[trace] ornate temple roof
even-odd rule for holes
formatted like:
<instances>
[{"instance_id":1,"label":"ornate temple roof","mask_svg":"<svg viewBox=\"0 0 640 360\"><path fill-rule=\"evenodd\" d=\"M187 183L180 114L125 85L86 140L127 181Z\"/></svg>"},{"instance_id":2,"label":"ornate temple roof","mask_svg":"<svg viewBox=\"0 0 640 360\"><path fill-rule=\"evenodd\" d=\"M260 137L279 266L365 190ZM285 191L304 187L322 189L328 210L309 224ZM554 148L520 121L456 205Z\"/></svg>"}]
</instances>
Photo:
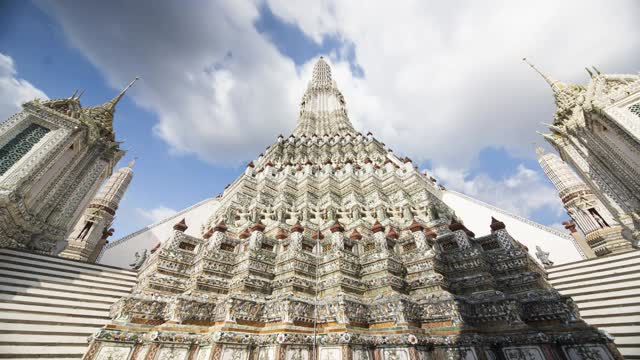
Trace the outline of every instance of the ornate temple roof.
<instances>
[{"instance_id":1,"label":"ornate temple roof","mask_svg":"<svg viewBox=\"0 0 640 360\"><path fill-rule=\"evenodd\" d=\"M76 119L89 126L91 129L92 136L104 137L110 141L114 141L113 122L116 106L128 90L139 78L137 76L133 81L128 84L120 93L110 100L102 104L90 107L83 107L80 102L81 92L78 96L77 92L67 98L47 100L40 103L37 99L35 101L43 106L69 117Z\"/></svg>"},{"instance_id":2,"label":"ornate temple roof","mask_svg":"<svg viewBox=\"0 0 640 360\"><path fill-rule=\"evenodd\" d=\"M129 88L140 78L137 77L127 85L120 93L110 100L100 105L85 108L84 112L86 116L97 121L105 126L112 127L113 121L113 116L115 112L116 106Z\"/></svg>"}]
</instances>

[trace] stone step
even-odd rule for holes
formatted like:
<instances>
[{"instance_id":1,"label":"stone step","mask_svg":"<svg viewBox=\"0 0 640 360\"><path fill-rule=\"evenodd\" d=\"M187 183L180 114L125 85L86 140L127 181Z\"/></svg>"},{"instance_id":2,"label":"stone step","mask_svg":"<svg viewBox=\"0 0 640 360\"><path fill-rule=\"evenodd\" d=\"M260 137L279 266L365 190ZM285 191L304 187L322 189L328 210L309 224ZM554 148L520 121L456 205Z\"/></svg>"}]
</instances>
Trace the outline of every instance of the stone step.
<instances>
[{"instance_id":1,"label":"stone step","mask_svg":"<svg viewBox=\"0 0 640 360\"><path fill-rule=\"evenodd\" d=\"M629 289L635 289L637 295L638 288L640 290L640 280L635 280L631 280L620 282L614 282L605 284L597 285L587 285L579 287L580 288L567 289L560 291L563 295L573 296L592 294L600 294L604 292L608 293L614 291Z\"/></svg>"},{"instance_id":2,"label":"stone step","mask_svg":"<svg viewBox=\"0 0 640 360\"><path fill-rule=\"evenodd\" d=\"M101 327L98 326L80 326L77 324L74 326L66 325L44 324L31 324L7 322L0 320L0 331L7 333L20 333L43 334L47 334L64 335L68 334L89 336Z\"/></svg>"},{"instance_id":3,"label":"stone step","mask_svg":"<svg viewBox=\"0 0 640 360\"><path fill-rule=\"evenodd\" d=\"M549 280L555 287L567 286L567 284L571 284L576 283L583 281L606 279L612 277L616 276L620 276L628 274L637 274L640 270L640 261L637 265L629 266L621 268L614 268L607 270L602 270L596 273L584 274L578 274Z\"/></svg>"},{"instance_id":4,"label":"stone step","mask_svg":"<svg viewBox=\"0 0 640 360\"><path fill-rule=\"evenodd\" d=\"M100 311L95 310L77 309L66 307L59 307L51 305L33 305L18 303L9 303L0 301L0 311L8 311L39 314L58 314L78 317L109 318L109 311L105 309Z\"/></svg>"},{"instance_id":5,"label":"stone step","mask_svg":"<svg viewBox=\"0 0 640 360\"><path fill-rule=\"evenodd\" d=\"M5 259L10 259L10 261L24 263L37 264L37 266L45 268L52 268L79 273L91 274L93 275L128 281L134 281L137 276L135 272L124 273L109 271L109 269L94 265L94 267L89 268L81 266L77 266L77 264L72 262L68 262L64 260L61 261L57 258L52 258L40 259L27 256L8 254L0 251L0 258Z\"/></svg>"},{"instance_id":6,"label":"stone step","mask_svg":"<svg viewBox=\"0 0 640 360\"><path fill-rule=\"evenodd\" d=\"M611 263L622 260L626 259L640 256L640 251L636 250L627 252L613 255L605 257L601 257L592 259L587 259L555 266L547 270L548 274L552 274L579 268L586 268L591 266L598 265L606 263Z\"/></svg>"},{"instance_id":7,"label":"stone step","mask_svg":"<svg viewBox=\"0 0 640 360\"><path fill-rule=\"evenodd\" d=\"M582 310L582 306L578 305L580 309L580 313L583 318L609 316L623 315L628 314L636 314L640 313L640 305L626 306L617 306L619 307L610 306L603 308Z\"/></svg>"},{"instance_id":8,"label":"stone step","mask_svg":"<svg viewBox=\"0 0 640 360\"><path fill-rule=\"evenodd\" d=\"M0 275L38 281L46 281L68 285L75 285L84 287L88 287L96 289L102 289L112 291L119 291L130 292L132 287L129 285L117 285L105 283L97 283L94 281L76 279L72 277L50 276L50 274L31 271L32 272L27 273L23 271L16 271L6 268L0 267Z\"/></svg>"},{"instance_id":9,"label":"stone step","mask_svg":"<svg viewBox=\"0 0 640 360\"><path fill-rule=\"evenodd\" d=\"M621 325L623 326L603 326L598 328L603 330L614 336L633 336L640 335L640 328L637 326Z\"/></svg>"},{"instance_id":10,"label":"stone step","mask_svg":"<svg viewBox=\"0 0 640 360\"><path fill-rule=\"evenodd\" d=\"M548 278L552 282L565 277L577 275L582 274L598 274L601 270L623 269L628 266L633 266L637 264L640 259L640 254L638 254L631 258L627 258L606 263L601 263L597 265L593 264L589 264L582 268L575 268L564 271L552 272L548 272Z\"/></svg>"},{"instance_id":11,"label":"stone step","mask_svg":"<svg viewBox=\"0 0 640 360\"><path fill-rule=\"evenodd\" d=\"M66 308L71 310L78 309L108 311L112 303L107 302L83 301L72 298L58 298L43 296L36 296L32 294L22 294L0 293L0 302L7 302L19 304L37 305L46 306L54 306L58 308Z\"/></svg>"},{"instance_id":12,"label":"stone step","mask_svg":"<svg viewBox=\"0 0 640 360\"><path fill-rule=\"evenodd\" d=\"M4 311L0 311L0 322L27 323L59 324L79 326L89 326L100 327L111 321L110 319L98 318L91 318L75 317L68 315L53 315L35 314Z\"/></svg>"},{"instance_id":13,"label":"stone step","mask_svg":"<svg viewBox=\"0 0 640 360\"><path fill-rule=\"evenodd\" d=\"M592 318L584 319L589 323L587 324L593 325L599 327L610 325L640 325L640 315L636 315L622 314L624 315Z\"/></svg>"},{"instance_id":14,"label":"stone step","mask_svg":"<svg viewBox=\"0 0 640 360\"><path fill-rule=\"evenodd\" d=\"M633 288L635 289L630 289L614 291L607 291L603 292L580 295L581 294L573 295L572 294L572 298L579 304L582 302L601 300L616 298L633 297L638 297L638 288Z\"/></svg>"},{"instance_id":15,"label":"stone step","mask_svg":"<svg viewBox=\"0 0 640 360\"><path fill-rule=\"evenodd\" d=\"M553 286L560 291L565 290L582 287L589 285L595 285L628 281L640 279L640 264L636 267L628 268L625 272L618 271L610 272L606 275L599 275L596 277L584 276L578 277L571 281L553 283Z\"/></svg>"},{"instance_id":16,"label":"stone step","mask_svg":"<svg viewBox=\"0 0 640 360\"><path fill-rule=\"evenodd\" d=\"M119 296L106 296L70 293L54 289L48 289L37 287L29 287L9 285L0 282L0 291L5 293L24 294L30 294L42 296L47 296L61 298L68 298L77 300L97 302L112 304L120 298Z\"/></svg>"},{"instance_id":17,"label":"stone step","mask_svg":"<svg viewBox=\"0 0 640 360\"><path fill-rule=\"evenodd\" d=\"M640 347L640 335L636 335L638 336L619 336L615 338L615 343L619 345L634 345Z\"/></svg>"},{"instance_id":18,"label":"stone step","mask_svg":"<svg viewBox=\"0 0 640 360\"><path fill-rule=\"evenodd\" d=\"M136 278L134 277L91 269L78 269L73 267L72 265L46 262L41 262L35 259L31 259L19 257L19 258L9 255L0 253L0 262L2 262L4 267L14 268L14 265L20 265L29 267L34 270L39 269L44 269L56 271L61 275L76 274L80 274L86 277L98 280L103 279L103 281L108 279L116 283L130 284L135 283Z\"/></svg>"},{"instance_id":19,"label":"stone step","mask_svg":"<svg viewBox=\"0 0 640 360\"><path fill-rule=\"evenodd\" d=\"M15 258L21 257L22 258L35 259L43 263L48 262L46 263L63 264L70 265L79 270L83 269L92 270L97 270L101 272L106 272L130 277L135 279L137 275L135 271L128 269L124 269L106 265L89 263L85 262L62 258L61 257L39 254L13 249L4 248L0 250L0 254L8 254Z\"/></svg>"},{"instance_id":20,"label":"stone step","mask_svg":"<svg viewBox=\"0 0 640 360\"><path fill-rule=\"evenodd\" d=\"M0 281L2 283L9 284L14 286L31 287L38 287L44 289L48 289L80 294L109 296L120 297L128 295L131 291L120 291L96 289L91 287L86 286L68 285L54 282L39 280L28 280L12 277L14 276L4 276Z\"/></svg>"},{"instance_id":21,"label":"stone step","mask_svg":"<svg viewBox=\"0 0 640 360\"><path fill-rule=\"evenodd\" d=\"M585 300L576 303L580 309L606 309L612 307L623 306L640 305L640 299L636 296L629 296L625 297L612 299L601 300L603 299Z\"/></svg>"},{"instance_id":22,"label":"stone step","mask_svg":"<svg viewBox=\"0 0 640 360\"><path fill-rule=\"evenodd\" d=\"M61 271L54 268L44 268L36 266L33 266L33 264L13 262L11 263L0 261L1 267L4 269L8 268L12 271L22 271L26 273L45 274L54 276L58 276L61 278L73 278L95 282L96 285L106 284L120 286L131 286L135 285L135 281L131 281L127 280L104 277L97 275L74 272L66 271Z\"/></svg>"},{"instance_id":23,"label":"stone step","mask_svg":"<svg viewBox=\"0 0 640 360\"><path fill-rule=\"evenodd\" d=\"M8 345L15 344L25 345L30 344L36 345L51 344L65 344L82 345L87 346L87 336L75 335L57 335L53 334L45 335L23 334L0 334L0 344Z\"/></svg>"},{"instance_id":24,"label":"stone step","mask_svg":"<svg viewBox=\"0 0 640 360\"><path fill-rule=\"evenodd\" d=\"M23 354L33 356L33 354L67 355L78 354L82 355L87 348L87 344L83 345L60 345L62 346L50 345L35 346L31 345L0 345L0 354L9 355L21 355Z\"/></svg>"},{"instance_id":25,"label":"stone step","mask_svg":"<svg viewBox=\"0 0 640 360\"><path fill-rule=\"evenodd\" d=\"M627 360L631 360L640 358L640 347L632 346L634 347L619 347L618 349L623 357Z\"/></svg>"}]
</instances>

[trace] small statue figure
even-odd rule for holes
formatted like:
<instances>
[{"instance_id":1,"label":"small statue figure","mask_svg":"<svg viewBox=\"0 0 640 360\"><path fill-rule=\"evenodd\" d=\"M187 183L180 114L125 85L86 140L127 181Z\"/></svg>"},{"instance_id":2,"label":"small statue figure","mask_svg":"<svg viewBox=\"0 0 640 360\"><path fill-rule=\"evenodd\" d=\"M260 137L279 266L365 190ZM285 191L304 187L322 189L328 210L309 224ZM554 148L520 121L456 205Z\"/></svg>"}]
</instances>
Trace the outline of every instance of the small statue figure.
<instances>
[{"instance_id":1,"label":"small statue figure","mask_svg":"<svg viewBox=\"0 0 640 360\"><path fill-rule=\"evenodd\" d=\"M410 222L413 218L414 215L413 214L410 208L410 206L406 205L408 206L403 207L402 212L403 220L406 222Z\"/></svg>"},{"instance_id":2,"label":"small statue figure","mask_svg":"<svg viewBox=\"0 0 640 360\"><path fill-rule=\"evenodd\" d=\"M430 221L436 220L440 218L437 207L435 204L432 204L428 209L428 216Z\"/></svg>"},{"instance_id":3,"label":"small statue figure","mask_svg":"<svg viewBox=\"0 0 640 360\"><path fill-rule=\"evenodd\" d=\"M361 218L361 214L359 208L356 206L355 205L352 209L352 221L356 221L360 219Z\"/></svg>"},{"instance_id":4,"label":"small statue figure","mask_svg":"<svg viewBox=\"0 0 640 360\"><path fill-rule=\"evenodd\" d=\"M543 265L545 269L550 267L555 263L549 259L549 252L546 252L541 249L540 246L536 246L536 256L540 261Z\"/></svg>"},{"instance_id":5,"label":"small statue figure","mask_svg":"<svg viewBox=\"0 0 640 360\"><path fill-rule=\"evenodd\" d=\"M135 260L130 264L128 265L134 270L139 270L145 262L147 258L147 251L145 248L141 256L139 253L140 252L136 252L134 256L135 256Z\"/></svg>"},{"instance_id":6,"label":"small statue figure","mask_svg":"<svg viewBox=\"0 0 640 360\"><path fill-rule=\"evenodd\" d=\"M326 209L326 219L327 221L331 221L335 220L336 216L335 210L332 208L334 207L330 207Z\"/></svg>"}]
</instances>

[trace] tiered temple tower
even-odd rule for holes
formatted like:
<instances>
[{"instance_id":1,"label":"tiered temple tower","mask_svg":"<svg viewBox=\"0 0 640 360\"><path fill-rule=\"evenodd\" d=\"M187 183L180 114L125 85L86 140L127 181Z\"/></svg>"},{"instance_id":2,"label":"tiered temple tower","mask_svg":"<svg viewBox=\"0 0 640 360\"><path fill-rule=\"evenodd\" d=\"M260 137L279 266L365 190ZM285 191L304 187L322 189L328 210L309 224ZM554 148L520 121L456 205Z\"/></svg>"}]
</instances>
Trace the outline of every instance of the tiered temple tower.
<instances>
[{"instance_id":1,"label":"tiered temple tower","mask_svg":"<svg viewBox=\"0 0 640 360\"><path fill-rule=\"evenodd\" d=\"M591 190L573 171L569 166L556 155L551 153L546 153L539 146L536 150L538 154L538 161L546 175L551 181L558 192L568 214L586 237L586 241L578 241L579 245L588 256L594 254L601 256L616 252L628 251L632 249L631 243L622 237L622 228Z\"/></svg>"},{"instance_id":2,"label":"tiered temple tower","mask_svg":"<svg viewBox=\"0 0 640 360\"><path fill-rule=\"evenodd\" d=\"M510 236L502 222L493 219L490 236L475 237L439 198L441 192L429 177L419 172L409 158L399 158L371 134L363 135L354 129L348 118L345 102L332 77L329 65L322 57L316 64L310 84L302 100L298 125L290 137L279 136L220 196L220 205L198 237L185 234L188 225L184 220L176 223L169 238L158 245L141 268L133 294L114 303L111 313L114 321L93 337L85 359L311 360L507 359L606 359L621 358L608 338L582 322L571 299L560 295L546 282L544 271L528 254L525 248Z\"/></svg>"},{"instance_id":3,"label":"tiered temple tower","mask_svg":"<svg viewBox=\"0 0 640 360\"><path fill-rule=\"evenodd\" d=\"M133 177L133 171L134 159L128 165L117 170L107 181L85 210L83 215L71 232L67 240L67 246L58 256L79 260L91 262L95 261L106 241L113 231L110 227L112 223L119 205Z\"/></svg>"},{"instance_id":4,"label":"tiered temple tower","mask_svg":"<svg viewBox=\"0 0 640 360\"><path fill-rule=\"evenodd\" d=\"M640 238L640 74L603 74L595 68L587 71L591 78L589 84L585 86L564 83L541 72L534 65L528 64L542 76L552 89L556 105L553 124L549 125L550 133L543 136L557 151L563 160L570 164L623 228L623 236L636 247Z\"/></svg>"},{"instance_id":5,"label":"tiered temple tower","mask_svg":"<svg viewBox=\"0 0 640 360\"><path fill-rule=\"evenodd\" d=\"M113 99L101 105L83 108L80 103L80 97L75 94L69 98L43 101L37 99L23 104L23 110L0 124L0 247L17 247L50 254L57 242L63 241L105 179L112 173L113 167L124 154L115 138L113 127L113 118L116 106L128 87Z\"/></svg>"}]
</instances>

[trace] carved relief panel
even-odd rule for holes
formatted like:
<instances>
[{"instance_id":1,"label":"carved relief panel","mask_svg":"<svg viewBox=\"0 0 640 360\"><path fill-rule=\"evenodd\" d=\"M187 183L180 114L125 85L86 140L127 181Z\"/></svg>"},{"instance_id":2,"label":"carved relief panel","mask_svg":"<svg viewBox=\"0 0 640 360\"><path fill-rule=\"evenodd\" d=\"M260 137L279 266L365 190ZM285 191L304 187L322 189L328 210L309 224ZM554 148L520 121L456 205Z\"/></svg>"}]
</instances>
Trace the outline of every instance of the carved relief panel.
<instances>
[{"instance_id":1,"label":"carved relief panel","mask_svg":"<svg viewBox=\"0 0 640 360\"><path fill-rule=\"evenodd\" d=\"M342 358L342 350L341 348L336 346L337 347L321 347L319 350L319 360L341 360Z\"/></svg>"},{"instance_id":2,"label":"carved relief panel","mask_svg":"<svg viewBox=\"0 0 640 360\"><path fill-rule=\"evenodd\" d=\"M298 347L294 346L288 348L286 353L286 357L285 360L310 360L310 354L309 350L305 347Z\"/></svg>"},{"instance_id":3,"label":"carved relief panel","mask_svg":"<svg viewBox=\"0 0 640 360\"><path fill-rule=\"evenodd\" d=\"M538 346L527 346L525 347L514 347L504 348L503 352L507 360L544 360L545 358L541 350Z\"/></svg>"},{"instance_id":4,"label":"carved relief panel","mask_svg":"<svg viewBox=\"0 0 640 360\"><path fill-rule=\"evenodd\" d=\"M222 355L221 360L249 360L249 351L246 347L232 346L225 346Z\"/></svg>"},{"instance_id":5,"label":"carved relief panel","mask_svg":"<svg viewBox=\"0 0 640 360\"><path fill-rule=\"evenodd\" d=\"M199 360L208 360L211 356L211 347L202 347L200 348L199 348L196 359Z\"/></svg>"},{"instance_id":6,"label":"carved relief panel","mask_svg":"<svg viewBox=\"0 0 640 360\"><path fill-rule=\"evenodd\" d=\"M104 345L100 349L96 358L98 360L128 360L129 356L131 353L133 346L120 346Z\"/></svg>"},{"instance_id":7,"label":"carved relief panel","mask_svg":"<svg viewBox=\"0 0 640 360\"><path fill-rule=\"evenodd\" d=\"M275 346L269 346L267 347L260 347L258 351L258 356L257 360L275 360L276 356L276 351Z\"/></svg>"},{"instance_id":8,"label":"carved relief panel","mask_svg":"<svg viewBox=\"0 0 640 360\"><path fill-rule=\"evenodd\" d=\"M382 360L408 360L410 359L408 349L404 348L392 348L390 349L382 349L381 354L382 352Z\"/></svg>"},{"instance_id":9,"label":"carved relief panel","mask_svg":"<svg viewBox=\"0 0 640 360\"><path fill-rule=\"evenodd\" d=\"M354 348L353 351L352 359L355 360L372 360L373 358L371 355L369 350L365 348Z\"/></svg>"},{"instance_id":10,"label":"carved relief panel","mask_svg":"<svg viewBox=\"0 0 640 360\"><path fill-rule=\"evenodd\" d=\"M158 350L157 360L187 360L188 356L189 349L186 347L179 347L168 345L170 346L163 346Z\"/></svg>"},{"instance_id":11,"label":"carved relief panel","mask_svg":"<svg viewBox=\"0 0 640 360\"><path fill-rule=\"evenodd\" d=\"M608 350L604 345L595 344L591 345L566 346L562 348L568 358L571 360L613 360L612 356Z\"/></svg>"}]
</instances>

